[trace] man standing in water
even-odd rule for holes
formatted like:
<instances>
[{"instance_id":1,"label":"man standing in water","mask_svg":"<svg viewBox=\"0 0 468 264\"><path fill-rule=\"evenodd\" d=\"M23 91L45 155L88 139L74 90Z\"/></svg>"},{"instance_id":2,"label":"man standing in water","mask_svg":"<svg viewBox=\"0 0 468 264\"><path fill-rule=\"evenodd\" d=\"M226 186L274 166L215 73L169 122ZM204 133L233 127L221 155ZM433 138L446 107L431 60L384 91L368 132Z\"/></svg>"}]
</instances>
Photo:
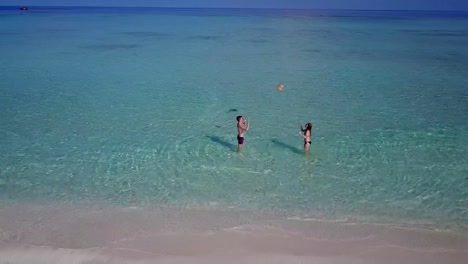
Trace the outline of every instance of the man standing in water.
<instances>
[{"instance_id":1,"label":"man standing in water","mask_svg":"<svg viewBox=\"0 0 468 264\"><path fill-rule=\"evenodd\" d=\"M236 118L238 123L237 124L238 133L237 137L238 143L238 151L239 153L242 149L244 145L244 134L249 128L249 123L250 123L247 118L247 120L244 120L242 116L237 116Z\"/></svg>"}]
</instances>

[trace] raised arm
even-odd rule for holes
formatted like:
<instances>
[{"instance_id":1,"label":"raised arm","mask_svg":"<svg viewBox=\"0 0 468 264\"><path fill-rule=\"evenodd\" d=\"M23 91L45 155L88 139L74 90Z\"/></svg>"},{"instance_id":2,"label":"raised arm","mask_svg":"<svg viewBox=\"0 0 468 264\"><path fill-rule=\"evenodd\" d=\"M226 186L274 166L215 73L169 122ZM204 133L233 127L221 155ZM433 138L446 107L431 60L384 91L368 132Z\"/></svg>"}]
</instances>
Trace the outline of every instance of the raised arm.
<instances>
[{"instance_id":1,"label":"raised arm","mask_svg":"<svg viewBox=\"0 0 468 264\"><path fill-rule=\"evenodd\" d=\"M240 123L239 126L242 130L247 131L249 128L249 123L248 122L244 121L241 125ZM247 123L247 125L245 124Z\"/></svg>"},{"instance_id":2,"label":"raised arm","mask_svg":"<svg viewBox=\"0 0 468 264\"><path fill-rule=\"evenodd\" d=\"M306 133L300 132L299 132L299 134L302 138L306 139L307 138L305 134Z\"/></svg>"},{"instance_id":3,"label":"raised arm","mask_svg":"<svg viewBox=\"0 0 468 264\"><path fill-rule=\"evenodd\" d=\"M305 131L305 127L301 124L303 123L300 123L300 129L303 133Z\"/></svg>"}]
</instances>

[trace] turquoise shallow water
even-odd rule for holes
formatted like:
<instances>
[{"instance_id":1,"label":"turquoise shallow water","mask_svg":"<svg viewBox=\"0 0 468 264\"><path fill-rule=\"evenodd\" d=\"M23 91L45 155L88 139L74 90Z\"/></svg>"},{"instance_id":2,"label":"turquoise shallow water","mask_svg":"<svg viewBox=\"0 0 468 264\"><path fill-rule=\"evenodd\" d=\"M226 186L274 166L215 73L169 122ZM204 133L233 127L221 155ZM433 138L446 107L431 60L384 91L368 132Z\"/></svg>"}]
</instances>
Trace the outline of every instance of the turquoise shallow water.
<instances>
[{"instance_id":1,"label":"turquoise shallow water","mask_svg":"<svg viewBox=\"0 0 468 264\"><path fill-rule=\"evenodd\" d=\"M86 201L108 201L120 204L217 204L242 207L271 208L335 219L346 217L401 224L410 222L429 223L444 227L468 224L468 47L468 19L463 15L406 13L311 13L296 11L217 10L119 10L86 9L82 10L46 10L24 13L9 11L0 11L0 90L0 193L3 198L29 200L40 199ZM241 156L236 151L236 117L239 113L252 119L251 131L247 132L245 151ZM304 156L298 130L300 122L313 122L312 155ZM277 91L277 83L285 84L284 92Z\"/></svg>"}]
</instances>

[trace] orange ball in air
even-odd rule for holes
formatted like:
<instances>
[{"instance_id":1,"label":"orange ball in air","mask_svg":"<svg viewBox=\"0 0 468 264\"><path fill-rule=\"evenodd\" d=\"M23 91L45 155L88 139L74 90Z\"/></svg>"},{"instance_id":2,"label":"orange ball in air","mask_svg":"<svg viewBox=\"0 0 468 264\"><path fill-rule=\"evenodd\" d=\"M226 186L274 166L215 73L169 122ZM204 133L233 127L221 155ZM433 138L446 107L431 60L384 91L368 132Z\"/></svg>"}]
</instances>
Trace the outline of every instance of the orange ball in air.
<instances>
[{"instance_id":1,"label":"orange ball in air","mask_svg":"<svg viewBox=\"0 0 468 264\"><path fill-rule=\"evenodd\" d=\"M277 86L279 90L283 90L284 86L282 84L278 84Z\"/></svg>"}]
</instances>

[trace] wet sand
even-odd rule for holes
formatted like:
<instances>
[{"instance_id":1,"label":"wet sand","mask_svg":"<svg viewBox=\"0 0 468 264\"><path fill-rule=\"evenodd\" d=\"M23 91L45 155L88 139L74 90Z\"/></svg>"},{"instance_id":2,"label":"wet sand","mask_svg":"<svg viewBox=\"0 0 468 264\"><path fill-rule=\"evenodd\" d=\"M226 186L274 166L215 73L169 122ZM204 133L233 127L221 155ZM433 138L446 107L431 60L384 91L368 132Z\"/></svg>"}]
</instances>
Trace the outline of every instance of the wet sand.
<instances>
[{"instance_id":1,"label":"wet sand","mask_svg":"<svg viewBox=\"0 0 468 264\"><path fill-rule=\"evenodd\" d=\"M62 263L93 264L116 263L294 263L425 263L465 263L468 258L468 235L455 233L346 222L338 223L310 220L289 219L280 213L243 211L232 209L177 208L92 206L65 204L11 203L0 205L0 264L45 263L49 264Z\"/></svg>"}]
</instances>

